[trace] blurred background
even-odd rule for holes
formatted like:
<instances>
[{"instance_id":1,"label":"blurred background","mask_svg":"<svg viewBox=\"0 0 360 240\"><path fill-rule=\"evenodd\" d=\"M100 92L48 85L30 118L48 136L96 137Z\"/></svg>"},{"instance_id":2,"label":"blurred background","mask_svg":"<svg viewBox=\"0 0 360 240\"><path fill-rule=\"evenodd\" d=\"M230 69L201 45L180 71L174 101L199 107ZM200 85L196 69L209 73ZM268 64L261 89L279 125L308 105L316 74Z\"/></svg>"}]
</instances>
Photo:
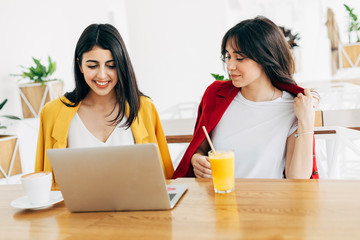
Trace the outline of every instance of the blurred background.
<instances>
[{"instance_id":1,"label":"blurred background","mask_svg":"<svg viewBox=\"0 0 360 240\"><path fill-rule=\"evenodd\" d=\"M43 0L0 0L0 19L1 33L0 44L2 48L0 62L0 97L10 99L3 110L3 114L21 115L20 98L16 91L16 83L19 78L9 76L21 72L20 65L27 66L32 64L32 57L39 58L46 64L48 55L57 63L57 69L53 76L63 80L65 91L73 90L74 86L72 68L74 49L77 41L84 28L93 23L110 23L117 27L124 39L134 66L141 90L152 98L160 112L180 102L198 101L205 89L213 80L210 73L224 74L224 67L220 59L220 43L225 32L239 21L261 15L268 17L277 24L285 27L299 34L297 60L297 72L294 79L299 83L314 81L327 81L341 76L331 74L330 43L326 24L328 7L333 10L339 29L341 40L347 44L348 16L343 4L347 4L360 12L360 1L354 0L341 1L337 0L221 0L184 0L180 1L170 0L106 0L101 2L92 0L63 1Z\"/></svg>"},{"instance_id":2,"label":"blurred background","mask_svg":"<svg viewBox=\"0 0 360 240\"><path fill-rule=\"evenodd\" d=\"M334 13L333 18L338 27L339 41L344 44L349 43L348 33L349 15L343 4L348 4L360 15L360 1L356 0L250 0L148 0L109 0L99 1L91 0L63 1L45 0L0 0L0 27L1 31L0 44L1 48L0 69L0 101L6 98L9 100L0 115L9 114L22 117L21 103L17 88L17 82L20 78L9 75L22 73L21 65L26 67L32 64L32 56L47 64L48 55L57 63L57 68L53 76L63 81L64 92L74 89L73 71L73 56L76 43L83 30L92 23L111 23L119 30L125 42L132 61L141 91L152 98L162 118L167 119L166 114L176 106L189 103L196 107L205 89L214 79L210 73L226 75L225 68L220 59L220 45L224 33L241 20L262 15L268 17L278 25L290 30L293 35L297 34L296 45L293 50L296 66L295 79L299 85L312 87L335 81L355 81L360 78L359 68L349 69L332 69L331 56L333 47L329 38L328 15L329 8ZM25 123L34 130L28 130L28 139L36 139L38 121ZM31 141L23 147L33 149L37 141ZM35 151L31 151L23 157L32 159ZM31 170L32 162L26 168L26 172ZM324 107L335 106L336 101Z\"/></svg>"}]
</instances>

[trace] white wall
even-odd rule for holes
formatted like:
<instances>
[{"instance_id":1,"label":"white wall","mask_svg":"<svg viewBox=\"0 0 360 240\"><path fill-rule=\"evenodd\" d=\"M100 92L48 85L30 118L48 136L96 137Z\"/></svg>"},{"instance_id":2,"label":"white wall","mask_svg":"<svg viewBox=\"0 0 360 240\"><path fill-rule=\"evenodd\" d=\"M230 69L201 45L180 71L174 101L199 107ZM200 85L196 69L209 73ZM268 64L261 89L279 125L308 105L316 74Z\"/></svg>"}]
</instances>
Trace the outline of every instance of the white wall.
<instances>
[{"instance_id":1,"label":"white wall","mask_svg":"<svg viewBox=\"0 0 360 240\"><path fill-rule=\"evenodd\" d=\"M141 90L152 98L160 111L180 102L199 102L205 87L211 83L212 79L210 73L215 72L221 73L223 69L220 59L220 47L221 39L226 30L225 6L224 1L214 0L199 0L195 1L189 0L180 1L170 0L155 0L151 1L133 0L126 0L128 14L128 25L131 47L132 59Z\"/></svg>"}]
</instances>

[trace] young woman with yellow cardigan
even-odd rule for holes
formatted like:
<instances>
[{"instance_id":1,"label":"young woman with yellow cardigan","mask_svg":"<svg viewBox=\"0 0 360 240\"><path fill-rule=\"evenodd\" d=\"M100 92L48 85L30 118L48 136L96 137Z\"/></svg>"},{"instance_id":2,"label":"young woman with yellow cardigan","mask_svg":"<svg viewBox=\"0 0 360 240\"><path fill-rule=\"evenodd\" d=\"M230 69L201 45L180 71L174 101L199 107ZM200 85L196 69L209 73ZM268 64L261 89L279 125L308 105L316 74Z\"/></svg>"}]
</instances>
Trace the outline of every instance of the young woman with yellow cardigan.
<instances>
[{"instance_id":1,"label":"young woman with yellow cardigan","mask_svg":"<svg viewBox=\"0 0 360 240\"><path fill-rule=\"evenodd\" d=\"M51 171L52 169L46 153L46 149L59 148L69 148L152 143L157 143L161 157L165 178L171 178L174 171L162 126L156 109L151 99L141 93L138 89L135 76L131 62L120 34L111 24L92 24L86 28L79 39L75 50L74 67L76 88L71 92L67 92L64 96L45 105L40 114L40 125L36 158L35 171Z\"/></svg>"}]
</instances>

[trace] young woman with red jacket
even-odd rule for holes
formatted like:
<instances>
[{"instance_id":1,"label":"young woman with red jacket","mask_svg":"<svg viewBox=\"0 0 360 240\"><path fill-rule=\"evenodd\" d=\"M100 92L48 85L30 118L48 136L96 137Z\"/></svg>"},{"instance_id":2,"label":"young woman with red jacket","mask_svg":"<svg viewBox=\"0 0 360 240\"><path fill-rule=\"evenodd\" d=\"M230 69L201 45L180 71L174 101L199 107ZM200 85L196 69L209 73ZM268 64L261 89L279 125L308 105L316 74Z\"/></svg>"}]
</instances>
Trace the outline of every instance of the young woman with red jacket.
<instances>
[{"instance_id":1,"label":"young woman with red jacket","mask_svg":"<svg viewBox=\"0 0 360 240\"><path fill-rule=\"evenodd\" d=\"M211 170L207 152L211 149L202 130L204 125L210 133L215 149L232 149L235 153L235 178L318 178L314 147L314 122L315 116L311 94L309 89L303 89L296 84L292 77L294 70L294 64L288 44L279 28L270 20L264 17L259 17L243 21L232 28L226 33L223 39L221 49L222 57L226 65L231 81L216 81L207 88L200 104L193 138L172 178L183 177L200 177L207 178L211 177Z\"/></svg>"}]
</instances>

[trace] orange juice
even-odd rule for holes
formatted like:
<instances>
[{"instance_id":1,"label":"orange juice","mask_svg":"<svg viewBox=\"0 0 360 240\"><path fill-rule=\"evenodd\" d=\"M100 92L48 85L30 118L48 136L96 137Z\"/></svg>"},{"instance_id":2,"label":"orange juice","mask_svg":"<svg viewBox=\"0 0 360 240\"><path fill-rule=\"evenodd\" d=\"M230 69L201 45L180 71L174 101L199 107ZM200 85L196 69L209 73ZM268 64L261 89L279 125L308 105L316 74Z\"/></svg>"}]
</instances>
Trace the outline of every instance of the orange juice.
<instances>
[{"instance_id":1,"label":"orange juice","mask_svg":"<svg viewBox=\"0 0 360 240\"><path fill-rule=\"evenodd\" d=\"M234 152L232 151L216 151L216 156L211 150L209 153L210 164L211 166L212 176L215 192L222 193L226 193L231 192L234 188Z\"/></svg>"}]
</instances>

